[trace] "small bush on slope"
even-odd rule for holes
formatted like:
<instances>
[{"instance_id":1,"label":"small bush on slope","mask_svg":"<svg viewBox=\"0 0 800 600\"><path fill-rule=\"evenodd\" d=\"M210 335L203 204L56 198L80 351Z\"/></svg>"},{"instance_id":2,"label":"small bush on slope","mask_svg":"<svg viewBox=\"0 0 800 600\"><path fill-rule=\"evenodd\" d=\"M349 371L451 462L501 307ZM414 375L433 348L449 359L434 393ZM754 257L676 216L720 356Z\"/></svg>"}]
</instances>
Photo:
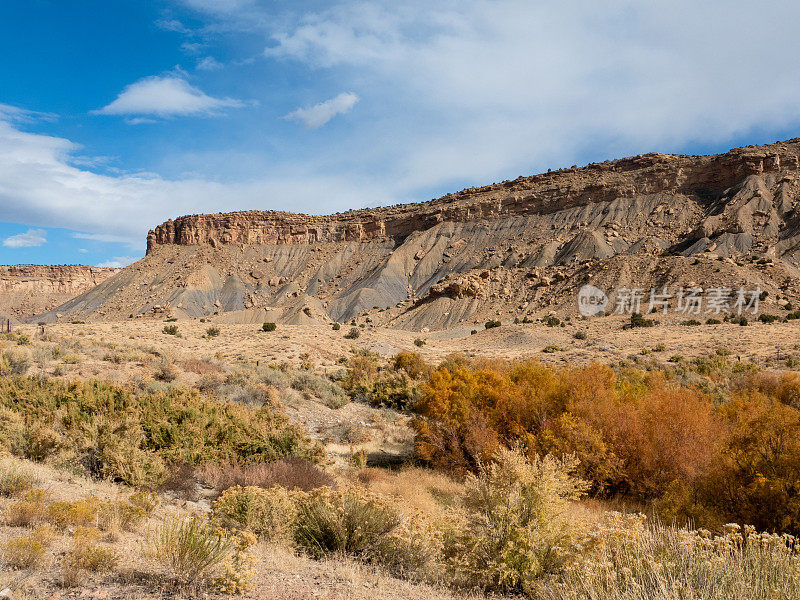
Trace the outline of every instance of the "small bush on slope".
<instances>
[{"instance_id":1,"label":"small bush on slope","mask_svg":"<svg viewBox=\"0 0 800 600\"><path fill-rule=\"evenodd\" d=\"M281 415L266 406L258 408L223 402L202 395L196 391L177 388L155 393L137 394L127 388L101 381L75 382L47 381L13 377L0 379L0 444L14 454L42 460L59 454L84 466L90 474L101 477L110 477L135 486L156 486L164 480L166 464L235 461L244 465L271 461L285 456L318 457L320 449Z\"/></svg>"}]
</instances>

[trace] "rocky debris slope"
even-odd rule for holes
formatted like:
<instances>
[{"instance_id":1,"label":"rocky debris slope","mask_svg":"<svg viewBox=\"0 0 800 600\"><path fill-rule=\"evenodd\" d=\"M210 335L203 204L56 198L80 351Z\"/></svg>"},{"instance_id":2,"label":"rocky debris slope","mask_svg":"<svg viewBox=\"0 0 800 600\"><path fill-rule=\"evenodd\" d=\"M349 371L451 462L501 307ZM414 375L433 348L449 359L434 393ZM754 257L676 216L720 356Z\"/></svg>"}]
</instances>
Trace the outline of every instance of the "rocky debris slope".
<instances>
[{"instance_id":1,"label":"rocky debris slope","mask_svg":"<svg viewBox=\"0 0 800 600\"><path fill-rule=\"evenodd\" d=\"M712 285L719 279L741 284L763 281L766 288L793 294L800 262L800 139L766 146L751 146L712 156L675 156L655 153L531 176L466 190L427 202L321 216L255 211L210 215L188 215L162 224L149 233L147 257L89 291L41 317L45 319L68 318L95 319L170 315L180 318L218 315L229 322L255 322L261 319L292 322L365 319L384 324L415 329L449 327L495 315L524 317L574 300L575 289L589 280L648 288L657 283ZM772 260L769 273L751 258Z\"/></svg>"},{"instance_id":2,"label":"rocky debris slope","mask_svg":"<svg viewBox=\"0 0 800 600\"><path fill-rule=\"evenodd\" d=\"M29 265L14 265L12 266L0 266L0 313L16 318L27 317L46 311L95 286L117 273L120 269L103 268L75 265L53 266Z\"/></svg>"}]
</instances>

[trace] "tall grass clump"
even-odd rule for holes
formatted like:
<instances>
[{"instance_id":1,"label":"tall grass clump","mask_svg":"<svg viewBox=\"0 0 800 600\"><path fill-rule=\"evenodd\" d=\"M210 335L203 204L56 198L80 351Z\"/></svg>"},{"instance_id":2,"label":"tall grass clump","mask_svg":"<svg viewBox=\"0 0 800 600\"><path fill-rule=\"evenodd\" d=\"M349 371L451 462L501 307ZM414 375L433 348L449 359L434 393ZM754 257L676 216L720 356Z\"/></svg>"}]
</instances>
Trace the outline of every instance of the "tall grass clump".
<instances>
[{"instance_id":1,"label":"tall grass clump","mask_svg":"<svg viewBox=\"0 0 800 600\"><path fill-rule=\"evenodd\" d=\"M226 533L206 519L198 517L188 518L169 518L148 535L145 547L145 554L153 562L167 569L171 576L179 585L189 588L196 588L211 581L217 568L224 562L232 547L231 541Z\"/></svg>"},{"instance_id":2,"label":"tall grass clump","mask_svg":"<svg viewBox=\"0 0 800 600\"><path fill-rule=\"evenodd\" d=\"M559 575L548 581L541 582L534 597L548 600L637 600L655 598L666 600L702 599L707 600L755 600L770 599L793 600L800 598L799 541L792 536L756 533L754 527L726 524L723 534L713 535L707 530L694 531L656 523L648 524L643 515L626 515L612 512L606 521L576 546L578 552Z\"/></svg>"}]
</instances>

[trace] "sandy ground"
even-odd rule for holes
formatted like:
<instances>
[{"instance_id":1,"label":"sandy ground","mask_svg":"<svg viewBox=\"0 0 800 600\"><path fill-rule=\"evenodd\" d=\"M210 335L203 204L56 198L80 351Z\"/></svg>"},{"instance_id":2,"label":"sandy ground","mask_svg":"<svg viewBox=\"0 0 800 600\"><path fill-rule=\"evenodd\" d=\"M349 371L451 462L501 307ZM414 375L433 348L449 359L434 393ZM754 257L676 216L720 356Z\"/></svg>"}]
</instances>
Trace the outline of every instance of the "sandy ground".
<instances>
[{"instance_id":1,"label":"sandy ground","mask_svg":"<svg viewBox=\"0 0 800 600\"><path fill-rule=\"evenodd\" d=\"M623 325L629 320L620 315L572 321L563 326L549 327L541 323L509 324L471 334L470 327L427 333L372 327L361 328L358 339L345 339L349 325L335 331L325 326L301 325L279 325L276 331L268 333L253 325L212 324L221 331L215 338L204 337L211 323L194 320L169 323L178 327L178 336L163 334L164 321L144 321L48 325L45 331L50 339L99 344L111 350L138 349L146 352L152 350L179 358L184 357L215 359L227 362L244 361L261 365L287 363L291 365L310 363L320 371L329 372L342 367L338 363L356 349L366 349L387 357L404 350L419 352L427 361L437 362L452 352L491 358L535 358L553 364L582 364L594 361L610 362L637 356L649 349L665 360L677 354L689 359L724 348L740 358L766 365L800 355L800 320L769 324L751 322L747 327L731 324L688 326L674 322L647 328L624 330ZM96 363L88 362L77 369L82 376L86 370L115 372L114 378L122 379L138 370L133 364L100 367L101 360ZM38 335L38 327L29 325L16 328L31 337ZM585 333L585 339L575 339L578 331ZM417 347L414 340L424 340L424 346ZM542 351L549 346L557 346L552 352Z\"/></svg>"}]
</instances>

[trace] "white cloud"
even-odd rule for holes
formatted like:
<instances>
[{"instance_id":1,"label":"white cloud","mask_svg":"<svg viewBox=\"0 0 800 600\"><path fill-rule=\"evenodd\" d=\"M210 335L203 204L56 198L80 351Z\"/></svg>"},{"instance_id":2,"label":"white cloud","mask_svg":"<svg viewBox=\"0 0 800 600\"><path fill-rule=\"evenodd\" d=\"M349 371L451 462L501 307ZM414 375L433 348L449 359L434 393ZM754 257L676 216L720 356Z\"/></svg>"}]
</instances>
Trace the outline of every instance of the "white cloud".
<instances>
[{"instance_id":1,"label":"white cloud","mask_svg":"<svg viewBox=\"0 0 800 600\"><path fill-rule=\"evenodd\" d=\"M350 174L325 175L297 166L280 164L263 171L262 178L236 183L211 182L200 174L182 179L167 179L157 175L124 173L117 175L100 174L72 164L71 157L78 147L69 140L23 131L0 117L0 201L4 221L47 227L57 227L77 231L76 239L127 243L133 250L144 251L147 230L171 218L188 214L250 209L287 210L287 202L291 201L291 209L304 212L325 213L370 202L389 203L393 198L384 185Z\"/></svg>"},{"instance_id":2,"label":"white cloud","mask_svg":"<svg viewBox=\"0 0 800 600\"><path fill-rule=\"evenodd\" d=\"M183 3L193 9L201 12L221 14L228 14L235 13L243 9L252 8L255 4L255 0L182 0Z\"/></svg>"},{"instance_id":3,"label":"white cloud","mask_svg":"<svg viewBox=\"0 0 800 600\"><path fill-rule=\"evenodd\" d=\"M140 259L140 257L128 256L117 256L119 257L114 257L106 261L100 263L95 266L105 268L122 268L127 266L135 262Z\"/></svg>"},{"instance_id":4,"label":"white cloud","mask_svg":"<svg viewBox=\"0 0 800 600\"><path fill-rule=\"evenodd\" d=\"M123 236L104 233L87 233L77 232L72 234L73 239L81 239L94 241L104 243L127 243L130 241Z\"/></svg>"},{"instance_id":5,"label":"white cloud","mask_svg":"<svg viewBox=\"0 0 800 600\"><path fill-rule=\"evenodd\" d=\"M197 63L197 69L205 71L213 71L217 70L222 69L224 65L213 57L208 56L205 57Z\"/></svg>"},{"instance_id":6,"label":"white cloud","mask_svg":"<svg viewBox=\"0 0 800 600\"><path fill-rule=\"evenodd\" d=\"M301 122L308 129L315 129L320 127L330 121L335 116L349 112L359 100L358 96L351 92L344 92L335 97L310 107L303 108L299 108L285 116L284 118Z\"/></svg>"},{"instance_id":7,"label":"white cloud","mask_svg":"<svg viewBox=\"0 0 800 600\"><path fill-rule=\"evenodd\" d=\"M13 248L36 247L41 246L47 242L46 231L41 229L30 229L26 232L11 236L3 240L2 244L6 247Z\"/></svg>"},{"instance_id":8,"label":"white cloud","mask_svg":"<svg viewBox=\"0 0 800 600\"><path fill-rule=\"evenodd\" d=\"M403 182L409 189L459 182L480 182L578 162L655 150L681 151L691 144L721 144L735 137L766 130L790 130L800 121L800 72L776 57L797 55L800 41L791 29L800 17L800 3L780 0L754 15L750 1L698 2L691 0L645 3L630 0L546 2L518 0L405 1L377 0L369 2L345 1L316 12L296 12L294 23L278 25L264 54L269 58L300 63L348 86L357 86L366 104L383 110L360 130L363 146L379 156L388 170L408 177Z\"/></svg>"},{"instance_id":9,"label":"white cloud","mask_svg":"<svg viewBox=\"0 0 800 600\"><path fill-rule=\"evenodd\" d=\"M207 95L191 85L181 77L173 74L161 77L157 76L145 78L127 86L112 103L93 112L97 114L112 115L156 115L161 117L218 114L222 109L240 107L244 105L241 101L229 98L215 98Z\"/></svg>"}]
</instances>

